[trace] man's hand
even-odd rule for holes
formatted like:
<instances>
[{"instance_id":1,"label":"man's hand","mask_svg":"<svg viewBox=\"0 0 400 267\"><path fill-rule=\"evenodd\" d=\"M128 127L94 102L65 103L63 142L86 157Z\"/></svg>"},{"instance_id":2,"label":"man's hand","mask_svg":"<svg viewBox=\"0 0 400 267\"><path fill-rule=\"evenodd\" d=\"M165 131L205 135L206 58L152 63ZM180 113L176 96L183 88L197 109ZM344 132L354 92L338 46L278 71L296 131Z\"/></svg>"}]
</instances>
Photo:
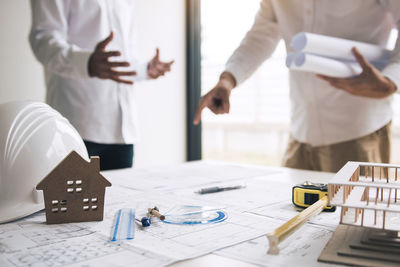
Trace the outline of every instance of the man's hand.
<instances>
[{"instance_id":1,"label":"man's hand","mask_svg":"<svg viewBox=\"0 0 400 267\"><path fill-rule=\"evenodd\" d=\"M169 62L164 62L160 61L159 56L159 50L158 48L156 49L156 53L155 55L149 63L148 66L147 70L147 74L150 78L155 79L156 79L160 76L162 76L166 73L164 72L168 72L171 70L171 66L174 62L174 60L173 60Z\"/></svg>"},{"instance_id":2,"label":"man's hand","mask_svg":"<svg viewBox=\"0 0 400 267\"><path fill-rule=\"evenodd\" d=\"M207 107L215 114L224 114L229 113L230 108L230 104L229 99L231 92L231 90L235 87L236 83L235 79L232 74L228 73L229 72L225 72L221 74L219 81L215 87L205 95L203 96L197 109L193 123L196 125L200 123L202 110Z\"/></svg>"},{"instance_id":3,"label":"man's hand","mask_svg":"<svg viewBox=\"0 0 400 267\"><path fill-rule=\"evenodd\" d=\"M128 67L130 66L129 62L123 61L125 62L111 62L108 60L112 57L116 57L121 55L120 51L106 51L106 46L112 41L113 37L113 32L111 32L109 36L104 40L97 44L95 50L89 58L88 67L89 77L97 77L101 79L110 79L120 83L133 84L133 81L128 80L119 78L122 76L132 76L136 75L136 71L118 71L113 68L120 67Z\"/></svg>"},{"instance_id":4,"label":"man's hand","mask_svg":"<svg viewBox=\"0 0 400 267\"><path fill-rule=\"evenodd\" d=\"M378 69L377 69L371 64L368 61L359 51L356 47L353 47L352 51L358 62L362 68L362 73L357 76L349 78L336 78L318 74L316 76L330 83L333 87L344 90L354 95L367 97L374 98L383 98L389 96L394 93L397 89L396 85L389 79L382 75Z\"/></svg>"}]
</instances>

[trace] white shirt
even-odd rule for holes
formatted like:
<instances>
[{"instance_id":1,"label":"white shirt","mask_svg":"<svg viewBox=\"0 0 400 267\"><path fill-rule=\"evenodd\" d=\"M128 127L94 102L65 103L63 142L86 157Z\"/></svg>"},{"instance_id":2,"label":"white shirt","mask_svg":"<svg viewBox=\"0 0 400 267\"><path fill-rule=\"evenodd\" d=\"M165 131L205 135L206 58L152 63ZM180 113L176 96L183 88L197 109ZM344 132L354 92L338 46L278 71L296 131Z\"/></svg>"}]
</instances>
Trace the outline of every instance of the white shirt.
<instances>
[{"instance_id":1,"label":"white shirt","mask_svg":"<svg viewBox=\"0 0 400 267\"><path fill-rule=\"evenodd\" d=\"M280 38L284 39L288 52L290 52L289 44L292 37L299 32L309 32L365 42L385 46L392 28L394 18L398 19L398 7L400 3L374 0L281 0L263 0L252 27L226 64L226 71L231 72L239 84L248 78L273 52ZM326 82L316 77L314 73L309 73L297 71L290 71L291 125L291 133L298 141L316 146L328 145L358 138L370 134L390 122L392 117L392 111L391 107L392 97L381 99L376 99L354 96L342 90L333 88ZM396 48L390 63L382 72L385 76L389 78L400 88L400 52L399 41L397 41Z\"/></svg>"},{"instance_id":2,"label":"white shirt","mask_svg":"<svg viewBox=\"0 0 400 267\"><path fill-rule=\"evenodd\" d=\"M93 0L89 1L67 0L31 0L32 14L32 27L29 39L33 51L37 59L44 65L47 90L47 103L65 116L78 131L83 139L99 143L136 143L138 136L136 114L132 86L122 84L109 80L88 77L88 60L98 42L103 41L113 30L114 38L106 50L121 50L122 57L110 59L116 61L128 61L131 65L128 70L135 70L138 74L134 80L147 78L147 63L140 62L135 59L133 1L129 0Z\"/></svg>"}]
</instances>

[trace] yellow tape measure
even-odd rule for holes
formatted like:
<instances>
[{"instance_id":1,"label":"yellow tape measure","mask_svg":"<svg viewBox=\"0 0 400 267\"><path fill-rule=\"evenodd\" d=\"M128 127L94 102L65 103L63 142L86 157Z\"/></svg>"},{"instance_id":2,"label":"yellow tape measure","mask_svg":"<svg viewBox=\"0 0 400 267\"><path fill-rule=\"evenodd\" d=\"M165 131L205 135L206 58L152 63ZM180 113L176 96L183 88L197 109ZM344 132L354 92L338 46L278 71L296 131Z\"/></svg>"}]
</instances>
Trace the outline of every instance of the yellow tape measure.
<instances>
[{"instance_id":1,"label":"yellow tape measure","mask_svg":"<svg viewBox=\"0 0 400 267\"><path fill-rule=\"evenodd\" d=\"M302 208L306 208L310 206L320 199L328 194L327 184L313 183L307 181L302 184L299 184L293 187L292 192L292 201L295 206ZM336 207L328 205L323 211L330 211L332 212L336 210Z\"/></svg>"}]
</instances>

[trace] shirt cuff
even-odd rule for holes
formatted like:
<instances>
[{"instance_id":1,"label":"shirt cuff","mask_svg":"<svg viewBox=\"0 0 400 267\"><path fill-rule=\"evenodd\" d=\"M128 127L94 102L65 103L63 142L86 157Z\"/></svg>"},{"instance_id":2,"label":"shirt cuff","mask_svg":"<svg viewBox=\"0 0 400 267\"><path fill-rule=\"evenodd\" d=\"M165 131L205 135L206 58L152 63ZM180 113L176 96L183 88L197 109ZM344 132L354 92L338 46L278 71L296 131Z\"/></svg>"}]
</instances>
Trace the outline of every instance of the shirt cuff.
<instances>
[{"instance_id":1,"label":"shirt cuff","mask_svg":"<svg viewBox=\"0 0 400 267\"><path fill-rule=\"evenodd\" d=\"M72 46L71 51L71 62L74 69L73 71L74 71L77 77L86 79L90 78L88 71L88 65L89 59L93 51L88 50L84 50L76 46Z\"/></svg>"},{"instance_id":2,"label":"shirt cuff","mask_svg":"<svg viewBox=\"0 0 400 267\"><path fill-rule=\"evenodd\" d=\"M383 75L388 78L395 84L397 88L397 92L400 92L400 64L398 63L392 63L385 67L382 71L382 75Z\"/></svg>"},{"instance_id":3,"label":"shirt cuff","mask_svg":"<svg viewBox=\"0 0 400 267\"><path fill-rule=\"evenodd\" d=\"M233 62L228 62L225 66L225 71L231 73L235 79L236 83L236 87L237 86L242 83L247 79L247 74L246 76L245 72L240 64L236 64Z\"/></svg>"},{"instance_id":4,"label":"shirt cuff","mask_svg":"<svg viewBox=\"0 0 400 267\"><path fill-rule=\"evenodd\" d=\"M140 81L148 79L147 71L148 67L148 62L137 62L133 64L133 70L136 71L137 74L134 76L133 80L136 81Z\"/></svg>"}]
</instances>

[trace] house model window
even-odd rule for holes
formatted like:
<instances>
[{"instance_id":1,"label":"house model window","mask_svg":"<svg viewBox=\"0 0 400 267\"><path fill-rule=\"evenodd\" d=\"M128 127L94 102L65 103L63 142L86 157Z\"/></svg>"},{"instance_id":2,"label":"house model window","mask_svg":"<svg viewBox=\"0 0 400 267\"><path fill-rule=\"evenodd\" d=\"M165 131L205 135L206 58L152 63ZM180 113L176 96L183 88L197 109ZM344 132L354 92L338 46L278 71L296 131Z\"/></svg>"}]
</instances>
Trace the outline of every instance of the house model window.
<instances>
[{"instance_id":1,"label":"house model window","mask_svg":"<svg viewBox=\"0 0 400 267\"><path fill-rule=\"evenodd\" d=\"M62 161L37 185L36 189L44 191L44 195L46 215L46 221L48 224L57 223L79 222L88 221L99 221L103 219L105 188L111 186L110 182L100 174L100 162L98 157L91 157L91 161L87 163L77 152L73 151Z\"/></svg>"},{"instance_id":2,"label":"house model window","mask_svg":"<svg viewBox=\"0 0 400 267\"><path fill-rule=\"evenodd\" d=\"M78 193L82 192L82 180L67 180L67 186L68 186L66 190L68 193L72 193L74 192Z\"/></svg>"},{"instance_id":3,"label":"house model window","mask_svg":"<svg viewBox=\"0 0 400 267\"><path fill-rule=\"evenodd\" d=\"M52 206L51 211L54 212L66 212L67 210L67 200L52 200L51 202Z\"/></svg>"}]
</instances>

